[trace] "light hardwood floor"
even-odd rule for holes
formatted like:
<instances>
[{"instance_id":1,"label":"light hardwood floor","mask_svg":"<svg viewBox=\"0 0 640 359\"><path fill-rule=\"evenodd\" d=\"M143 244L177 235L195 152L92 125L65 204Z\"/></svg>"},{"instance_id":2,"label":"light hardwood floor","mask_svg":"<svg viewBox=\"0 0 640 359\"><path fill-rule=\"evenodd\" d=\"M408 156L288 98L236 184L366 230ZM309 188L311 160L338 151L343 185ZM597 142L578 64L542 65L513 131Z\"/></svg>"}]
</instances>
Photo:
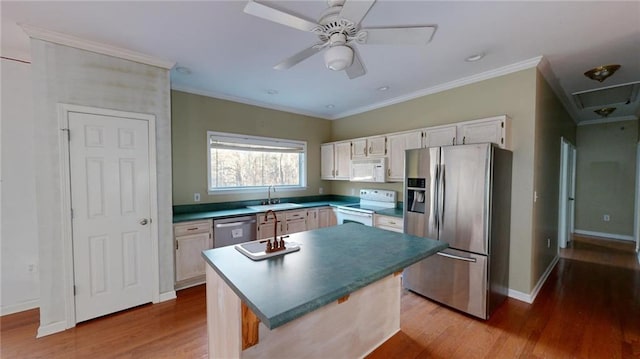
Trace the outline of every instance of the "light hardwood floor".
<instances>
[{"instance_id":1,"label":"light hardwood floor","mask_svg":"<svg viewBox=\"0 0 640 359\"><path fill-rule=\"evenodd\" d=\"M571 247L562 251L560 260L532 306L510 298L485 322L446 308L406 291L402 295L401 331L371 354L371 358L640 358L640 269L631 244L596 240L587 238L575 238ZM205 294L204 286L178 291L178 300L152 305L147 305L79 324L76 328L35 340L38 323L38 311L34 310L0 317L0 358L205 358L207 354Z\"/></svg>"}]
</instances>

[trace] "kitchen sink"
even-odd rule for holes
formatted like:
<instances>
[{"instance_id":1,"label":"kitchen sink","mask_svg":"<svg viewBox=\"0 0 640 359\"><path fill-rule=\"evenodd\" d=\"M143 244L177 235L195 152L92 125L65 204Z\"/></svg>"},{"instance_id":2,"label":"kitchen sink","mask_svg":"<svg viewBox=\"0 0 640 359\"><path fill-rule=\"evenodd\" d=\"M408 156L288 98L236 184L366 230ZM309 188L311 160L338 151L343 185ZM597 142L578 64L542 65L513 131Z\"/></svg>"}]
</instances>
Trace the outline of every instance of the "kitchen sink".
<instances>
[{"instance_id":1,"label":"kitchen sink","mask_svg":"<svg viewBox=\"0 0 640 359\"><path fill-rule=\"evenodd\" d=\"M302 206L302 205L295 203L280 203L276 204L262 205L251 206L247 206L247 208L258 211L279 210L284 210L298 208Z\"/></svg>"}]
</instances>

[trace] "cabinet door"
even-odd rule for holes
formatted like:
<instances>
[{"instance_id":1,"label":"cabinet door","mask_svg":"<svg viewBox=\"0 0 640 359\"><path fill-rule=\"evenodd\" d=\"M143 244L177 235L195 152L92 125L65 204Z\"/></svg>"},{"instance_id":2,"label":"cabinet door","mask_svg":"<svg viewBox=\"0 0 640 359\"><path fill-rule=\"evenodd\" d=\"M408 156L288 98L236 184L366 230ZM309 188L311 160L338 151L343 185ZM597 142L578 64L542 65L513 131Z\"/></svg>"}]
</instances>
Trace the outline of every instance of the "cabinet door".
<instances>
[{"instance_id":1,"label":"cabinet door","mask_svg":"<svg viewBox=\"0 0 640 359\"><path fill-rule=\"evenodd\" d=\"M334 178L337 179L344 179L348 180L350 171L351 151L351 142L341 142L339 143L335 143L335 168L336 172Z\"/></svg>"},{"instance_id":2,"label":"cabinet door","mask_svg":"<svg viewBox=\"0 0 640 359\"><path fill-rule=\"evenodd\" d=\"M333 208L328 207L326 208L320 208L318 211L318 224L320 228L328 227L337 225L337 218Z\"/></svg>"},{"instance_id":3,"label":"cabinet door","mask_svg":"<svg viewBox=\"0 0 640 359\"><path fill-rule=\"evenodd\" d=\"M302 232L306 230L306 221L303 217L303 219L292 220L286 222L285 234L290 234L300 232Z\"/></svg>"},{"instance_id":4,"label":"cabinet door","mask_svg":"<svg viewBox=\"0 0 640 359\"><path fill-rule=\"evenodd\" d=\"M390 216L379 215L375 214L374 217L374 227L400 233L403 233L403 219Z\"/></svg>"},{"instance_id":5,"label":"cabinet door","mask_svg":"<svg viewBox=\"0 0 640 359\"><path fill-rule=\"evenodd\" d=\"M352 158L363 158L367 156L368 149L367 146L367 140L363 138L364 139L356 139L351 141L352 154Z\"/></svg>"},{"instance_id":6,"label":"cabinet door","mask_svg":"<svg viewBox=\"0 0 640 359\"><path fill-rule=\"evenodd\" d=\"M449 145L455 145L456 143L457 127L454 125L450 126L441 126L432 128L428 128L424 130L424 140L423 147L427 148L430 147L435 147Z\"/></svg>"},{"instance_id":7,"label":"cabinet door","mask_svg":"<svg viewBox=\"0 0 640 359\"><path fill-rule=\"evenodd\" d=\"M335 174L334 153L334 144L322 144L321 147L321 179L333 179Z\"/></svg>"},{"instance_id":8,"label":"cabinet door","mask_svg":"<svg viewBox=\"0 0 640 359\"><path fill-rule=\"evenodd\" d=\"M308 209L307 211L306 220L306 226L307 230L317 229L319 226L319 219L318 217L319 211L316 207L312 209Z\"/></svg>"},{"instance_id":9,"label":"cabinet door","mask_svg":"<svg viewBox=\"0 0 640 359\"><path fill-rule=\"evenodd\" d=\"M391 135L387 137L387 145L389 157L388 160L388 181L404 181L404 164L405 150L410 149L421 148L422 132L417 131L414 132Z\"/></svg>"},{"instance_id":10,"label":"cabinet door","mask_svg":"<svg viewBox=\"0 0 640 359\"><path fill-rule=\"evenodd\" d=\"M203 275L205 274L205 262L200 255L202 251L210 248L210 233L200 233L192 235L176 237L176 280L177 282Z\"/></svg>"},{"instance_id":11,"label":"cabinet door","mask_svg":"<svg viewBox=\"0 0 640 359\"><path fill-rule=\"evenodd\" d=\"M387 140L386 136L378 136L374 137L367 138L367 142L368 148L366 152L368 156L385 156L387 153Z\"/></svg>"},{"instance_id":12,"label":"cabinet door","mask_svg":"<svg viewBox=\"0 0 640 359\"><path fill-rule=\"evenodd\" d=\"M257 239L273 238L274 234L274 227L278 226L277 227L277 231L276 235L280 237L283 233L283 226L281 220L276 223L271 221L264 223L259 223L257 230Z\"/></svg>"},{"instance_id":13,"label":"cabinet door","mask_svg":"<svg viewBox=\"0 0 640 359\"><path fill-rule=\"evenodd\" d=\"M467 144L492 142L504 147L505 142L504 135L504 120L500 119L491 119L493 120L477 121L461 124L459 127L460 134L458 140L458 144Z\"/></svg>"}]
</instances>

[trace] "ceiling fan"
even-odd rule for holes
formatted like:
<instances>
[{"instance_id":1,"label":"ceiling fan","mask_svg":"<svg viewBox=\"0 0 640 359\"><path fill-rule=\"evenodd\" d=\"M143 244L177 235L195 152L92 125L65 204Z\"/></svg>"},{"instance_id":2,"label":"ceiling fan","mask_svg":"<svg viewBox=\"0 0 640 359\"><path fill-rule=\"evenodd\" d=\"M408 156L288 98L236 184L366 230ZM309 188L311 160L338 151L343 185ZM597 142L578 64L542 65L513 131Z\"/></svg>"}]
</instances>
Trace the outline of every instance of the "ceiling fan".
<instances>
[{"instance_id":1,"label":"ceiling fan","mask_svg":"<svg viewBox=\"0 0 640 359\"><path fill-rule=\"evenodd\" d=\"M337 71L346 70L347 76L351 79L364 75L366 71L354 44L388 44L425 45L430 42L436 29L436 25L397 27L361 28L360 24L376 0L327 0L329 8L324 11L316 23L307 20L267 5L250 0L244 8L245 13L297 29L314 33L319 37L320 42L311 46L275 65L274 69L281 70L288 69L326 48L324 55L325 64L329 69Z\"/></svg>"}]
</instances>

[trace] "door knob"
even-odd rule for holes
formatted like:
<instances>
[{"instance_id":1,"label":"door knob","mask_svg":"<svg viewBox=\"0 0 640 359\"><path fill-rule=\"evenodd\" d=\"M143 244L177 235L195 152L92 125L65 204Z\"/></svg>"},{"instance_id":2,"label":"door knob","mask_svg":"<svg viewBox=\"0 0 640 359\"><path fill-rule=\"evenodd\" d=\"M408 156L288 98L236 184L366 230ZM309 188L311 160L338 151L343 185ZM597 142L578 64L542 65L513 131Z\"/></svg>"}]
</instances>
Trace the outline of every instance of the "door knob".
<instances>
[{"instance_id":1,"label":"door knob","mask_svg":"<svg viewBox=\"0 0 640 359\"><path fill-rule=\"evenodd\" d=\"M146 225L148 223L148 219L144 218L142 219L138 222L142 225Z\"/></svg>"}]
</instances>

